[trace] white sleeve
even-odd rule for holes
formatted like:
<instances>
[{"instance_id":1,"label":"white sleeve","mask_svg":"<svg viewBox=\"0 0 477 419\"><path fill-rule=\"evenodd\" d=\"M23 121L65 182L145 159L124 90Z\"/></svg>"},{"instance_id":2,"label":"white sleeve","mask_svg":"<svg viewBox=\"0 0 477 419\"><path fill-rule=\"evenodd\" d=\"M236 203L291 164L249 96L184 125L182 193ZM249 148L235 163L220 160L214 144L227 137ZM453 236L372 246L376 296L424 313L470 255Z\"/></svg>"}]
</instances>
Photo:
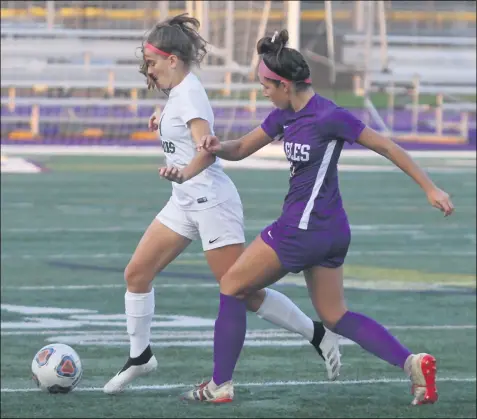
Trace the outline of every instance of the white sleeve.
<instances>
[{"instance_id":1,"label":"white sleeve","mask_svg":"<svg viewBox=\"0 0 477 419\"><path fill-rule=\"evenodd\" d=\"M182 121L186 124L192 119L199 118L208 121L209 119L209 114L210 104L207 96L205 92L201 89L191 89L187 91L181 111L181 117Z\"/></svg>"}]
</instances>

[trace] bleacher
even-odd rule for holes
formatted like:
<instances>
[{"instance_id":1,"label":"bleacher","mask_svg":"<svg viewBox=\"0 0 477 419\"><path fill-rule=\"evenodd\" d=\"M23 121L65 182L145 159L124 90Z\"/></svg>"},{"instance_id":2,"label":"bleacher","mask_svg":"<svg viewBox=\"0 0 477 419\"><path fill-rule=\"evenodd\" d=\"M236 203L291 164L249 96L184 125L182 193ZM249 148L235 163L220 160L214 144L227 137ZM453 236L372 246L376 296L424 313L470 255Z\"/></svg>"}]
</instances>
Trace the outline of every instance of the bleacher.
<instances>
[{"instance_id":1,"label":"bleacher","mask_svg":"<svg viewBox=\"0 0 477 419\"><path fill-rule=\"evenodd\" d=\"M50 31L43 29L24 30L2 29L2 45L1 54L2 60L1 87L26 87L30 85L47 85L52 87L81 88L88 87L110 89L114 88L125 89L144 89L144 78L138 71L140 49L144 35L143 31L122 32L107 30L69 30L57 29ZM247 77L251 70L249 66L241 66L235 62L230 62L225 66L212 66L204 65L196 72L210 89L244 90L243 84L232 84L230 74ZM212 45L208 45L209 56L223 58L225 51ZM250 87L258 88L257 83ZM228 82L230 86L224 87Z\"/></svg>"},{"instance_id":2,"label":"bleacher","mask_svg":"<svg viewBox=\"0 0 477 419\"><path fill-rule=\"evenodd\" d=\"M347 34L344 39L342 63L355 71L355 92L366 97L366 103L371 113L376 113L370 98L370 94L377 91L386 92L389 96L389 106L393 108L397 106L412 110L413 116L412 131L417 132L418 118L420 112L429 110L429 106L420 106L420 95L435 95L436 103L434 108L435 120L428 123L435 126L436 136L442 136L445 127L443 115L447 111L459 116L453 123L462 138L466 138L468 134L468 127L470 115L475 117L476 109L475 97L476 93L476 37L455 37L392 35L386 36L384 45L382 37L375 35L370 38L370 50L363 47L367 41L365 34ZM384 121L380 121L383 128L389 130Z\"/></svg>"},{"instance_id":3,"label":"bleacher","mask_svg":"<svg viewBox=\"0 0 477 419\"><path fill-rule=\"evenodd\" d=\"M120 132L113 129L114 136L150 140L157 139L156 135L145 130L148 118L152 112L165 104L166 98L155 93L148 92L144 76L139 73L140 47L145 31L126 31L102 30L26 29L2 28L2 49L1 88L2 118L5 123L17 124L18 129L8 134L10 138L33 138L45 133L41 125L53 125L55 117L58 126L71 127L79 120L73 115L83 115L80 120L87 128L79 133L101 133L105 131L96 127L99 123L111 126L120 124L127 120L129 132L125 129ZM198 68L193 70L200 78L208 91L223 99L219 101L212 100L212 105L227 109L245 109L253 120L257 108L270 107L269 101L257 101L257 95L262 86L256 81L250 81L251 67L228 61L227 65L211 65L204 63ZM226 51L209 44L209 55L219 61L225 62ZM125 119L115 120L107 110L123 106ZM82 114L90 108L89 120ZM228 125L231 119L227 117L221 121ZM69 108L69 113L56 111ZM96 113L94 109L104 109Z\"/></svg>"},{"instance_id":4,"label":"bleacher","mask_svg":"<svg viewBox=\"0 0 477 419\"><path fill-rule=\"evenodd\" d=\"M442 93L471 95L475 94L476 86L476 37L455 37L405 36L387 35L387 50L383 51L380 38L376 35L372 38L371 48L368 57L362 47L366 40L364 35L351 34L344 37L343 63L361 72L370 71L371 83L377 86L387 86L392 82L396 85L412 85L414 78L419 80L421 93ZM383 68L382 62L383 54L387 54L387 67Z\"/></svg>"},{"instance_id":5,"label":"bleacher","mask_svg":"<svg viewBox=\"0 0 477 419\"><path fill-rule=\"evenodd\" d=\"M79 114L86 127L85 132L99 133L98 122L117 126L125 121L115 121L108 109L124 108L128 123L135 125L131 137L149 139L156 138L143 130L151 111L165 104L165 99L147 91L144 78L138 71L140 48L145 31L137 29L122 30L104 29L72 29L59 26L49 29L40 25L34 26L2 25L1 34L2 40L1 57L2 119L10 128L15 124L17 138L35 137L41 134L41 124L53 123L53 118L58 118L59 124L69 127L79 123ZM397 98L406 95L411 99L406 108L413 107L413 122L416 126L419 109L419 95L430 94L437 96L436 118L437 132L443 134L442 114L446 109L460 114L458 125L461 136L466 133L469 114L475 114L475 101L465 99L466 96L476 97L476 44L475 37L462 36L457 37L390 35L386 37L386 60L383 60L383 50L379 36L373 36L369 56L364 48L366 41L364 34L348 33L344 37L344 46L340 63L353 70L358 80L369 76L370 86L369 92L384 91ZM248 53L233 61L225 48L209 45L210 59L195 71L211 95L213 106L222 109L218 123L229 129L236 112L247 112L249 121L258 121L260 112L272 108L269 100L257 100L261 86L251 76L254 70L250 64L249 54L254 48L241 46ZM246 36L247 44L254 45L255 36ZM363 96L358 87L356 93ZM92 110L88 117L87 108Z\"/></svg>"}]
</instances>

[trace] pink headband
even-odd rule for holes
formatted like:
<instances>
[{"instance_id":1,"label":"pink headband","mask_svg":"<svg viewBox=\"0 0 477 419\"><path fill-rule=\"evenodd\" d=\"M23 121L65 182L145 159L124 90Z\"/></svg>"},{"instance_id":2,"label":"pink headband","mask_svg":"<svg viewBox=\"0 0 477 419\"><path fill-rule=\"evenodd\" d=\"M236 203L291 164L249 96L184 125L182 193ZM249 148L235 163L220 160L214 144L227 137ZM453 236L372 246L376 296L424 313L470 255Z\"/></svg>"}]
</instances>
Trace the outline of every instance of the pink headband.
<instances>
[{"instance_id":1,"label":"pink headband","mask_svg":"<svg viewBox=\"0 0 477 419\"><path fill-rule=\"evenodd\" d=\"M259 65L258 72L259 76L261 76L269 79L287 82L294 82L292 81L280 76L271 70L267 67L263 60L262 59ZM302 81L309 84L313 83L312 82L311 77L306 79Z\"/></svg>"},{"instance_id":2,"label":"pink headband","mask_svg":"<svg viewBox=\"0 0 477 419\"><path fill-rule=\"evenodd\" d=\"M155 47L151 44L150 43L146 43L145 46L145 48L159 55L166 57L167 57L173 54L171 54L161 50Z\"/></svg>"}]
</instances>

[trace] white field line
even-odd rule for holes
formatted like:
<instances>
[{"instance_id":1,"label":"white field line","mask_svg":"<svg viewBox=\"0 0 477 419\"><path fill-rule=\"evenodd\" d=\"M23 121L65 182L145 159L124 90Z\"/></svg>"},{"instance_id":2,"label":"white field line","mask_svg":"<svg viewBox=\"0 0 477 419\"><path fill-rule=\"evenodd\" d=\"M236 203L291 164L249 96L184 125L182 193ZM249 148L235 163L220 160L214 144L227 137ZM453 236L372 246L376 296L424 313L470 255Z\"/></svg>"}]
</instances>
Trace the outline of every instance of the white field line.
<instances>
[{"instance_id":1,"label":"white field line","mask_svg":"<svg viewBox=\"0 0 477 419\"><path fill-rule=\"evenodd\" d=\"M409 383L409 379L382 378L384 379L354 380L332 381L285 381L263 382L235 383L234 387L261 387L298 386L329 385L335 386L358 385L391 384L398 383ZM178 383L178 384L145 385L141 386L131 386L126 391L157 391L193 387L189 384ZM476 383L476 377L439 377L436 382ZM1 388L1 393L15 393L40 392L37 388ZM104 387L78 387L73 392L102 392Z\"/></svg>"},{"instance_id":2,"label":"white field line","mask_svg":"<svg viewBox=\"0 0 477 419\"><path fill-rule=\"evenodd\" d=\"M119 226L95 227L61 227L51 226L49 227L6 227L2 228L2 233L17 234L36 234L77 233L85 234L90 233L144 233L146 226L127 227ZM350 225L353 234L364 235L424 235L428 235L435 230L434 226L425 227L421 225L405 225L384 224L380 225ZM261 230L273 222L273 219L261 222L249 221L244 229L252 231ZM454 225L450 226L439 226L439 230L452 231L462 231L471 230L470 226L459 226ZM447 232L442 234L432 234L432 238L439 237L449 237Z\"/></svg>"},{"instance_id":3,"label":"white field line","mask_svg":"<svg viewBox=\"0 0 477 419\"><path fill-rule=\"evenodd\" d=\"M125 288L125 283L118 283L116 284L98 284L76 285L63 285L57 286L53 285L37 286L2 286L1 290L35 291L62 290L76 290L99 289ZM181 284L175 283L156 283L153 288L215 288L219 286L215 283L185 283Z\"/></svg>"},{"instance_id":4,"label":"white field line","mask_svg":"<svg viewBox=\"0 0 477 419\"><path fill-rule=\"evenodd\" d=\"M148 157L164 155L162 147L158 145L157 147L123 146L77 146L19 145L2 145L2 153L7 154L23 155L27 154L48 155L99 155L103 156L107 155L144 156ZM425 150L419 151L411 149L408 153L412 156L418 158L463 158L476 159L476 153L472 150L467 151L455 150ZM254 155L257 157L284 157L283 148L281 144L277 145L270 145L263 148ZM380 155L369 150L342 150L341 157L370 157L384 159Z\"/></svg>"},{"instance_id":5,"label":"white field line","mask_svg":"<svg viewBox=\"0 0 477 419\"><path fill-rule=\"evenodd\" d=\"M424 256L447 257L472 257L476 255L476 250L471 250L453 251L444 249L434 250L410 250L381 250L349 251L348 256L409 256ZM82 254L72 254L66 253L41 255L35 254L5 254L1 253L1 260L17 259L24 260L55 260L78 259L119 259L130 258L132 254L126 253L104 253ZM182 254L175 263L180 263L181 259L201 259L205 256L199 252L195 254Z\"/></svg>"},{"instance_id":6,"label":"white field line","mask_svg":"<svg viewBox=\"0 0 477 419\"><path fill-rule=\"evenodd\" d=\"M414 239L424 239L461 238L463 237L475 239L475 233L468 233L472 229L468 226L460 225L452 223L438 226L439 231L436 235L436 226L425 226L421 224L353 224L350 226L353 234L361 236L384 236L405 235L410 236ZM2 227L2 234L22 235L43 234L78 233L83 234L112 233L143 233L146 228L142 225L130 226L114 225L109 226L88 226L80 227L64 226L60 227L56 226L28 227ZM245 230L250 231L257 231L261 230L274 221L270 219L251 219L246 222Z\"/></svg>"},{"instance_id":7,"label":"white field line","mask_svg":"<svg viewBox=\"0 0 477 419\"><path fill-rule=\"evenodd\" d=\"M199 340L204 339L213 339L214 334L213 330L201 330L173 331L175 330L161 331L153 330L151 339L156 340L177 339L186 338L191 340L195 339ZM449 331L468 330L475 330L477 326L475 325L386 325L385 327L391 330L399 330L410 331L414 330L423 331L440 331L445 330ZM296 340L302 340L301 336L294 333L278 329L253 329L246 332L246 339L275 338L293 338ZM71 330L65 333L69 336L76 336L83 337L87 335L91 338L95 336L106 340L106 336L110 339L114 339L121 338L128 339L127 335L123 331L115 330L102 330ZM61 333L66 334L60 330L15 330L13 331L2 331L1 336L16 336L33 335L37 336L44 335L46 336L51 335L60 336ZM116 324L120 327L124 326L125 322ZM304 340L305 343L309 343Z\"/></svg>"},{"instance_id":8,"label":"white field line","mask_svg":"<svg viewBox=\"0 0 477 419\"><path fill-rule=\"evenodd\" d=\"M447 285L451 287L470 286L470 282L461 281L445 283L441 282L435 284L398 281L378 281L356 280L345 278L344 288L355 288L360 285L366 289L381 289L378 284L382 283L384 289L392 290L393 289L401 290L408 289L426 289L428 290L437 289L441 286ZM125 288L125 284L120 282L111 284L91 284L69 285L39 285L1 286L0 290L3 291L11 290L16 291L64 291L114 289L118 289ZM197 282L181 283L164 283L158 282L153 286L157 288L182 289L215 288L219 286L214 282L201 283ZM300 284L302 277L291 277L292 281L285 279L275 284L276 286L292 284Z\"/></svg>"}]
</instances>

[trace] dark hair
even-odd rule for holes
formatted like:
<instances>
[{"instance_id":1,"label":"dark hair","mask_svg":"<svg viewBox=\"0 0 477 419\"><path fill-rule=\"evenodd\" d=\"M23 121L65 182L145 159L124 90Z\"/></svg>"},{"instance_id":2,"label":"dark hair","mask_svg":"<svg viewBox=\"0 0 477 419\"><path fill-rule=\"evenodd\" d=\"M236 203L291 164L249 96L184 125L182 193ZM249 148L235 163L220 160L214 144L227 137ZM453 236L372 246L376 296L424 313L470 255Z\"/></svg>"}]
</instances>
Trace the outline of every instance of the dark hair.
<instances>
[{"instance_id":1,"label":"dark hair","mask_svg":"<svg viewBox=\"0 0 477 419\"><path fill-rule=\"evenodd\" d=\"M283 30L278 34L274 35L274 38L270 37L263 37L257 44L257 52L262 58L267 67L278 75L287 79L293 81L296 91L304 91L311 85L303 81L311 76L309 66L301 53L294 49L286 47L289 37L287 30ZM281 81L275 80L271 80L277 87Z\"/></svg>"},{"instance_id":2,"label":"dark hair","mask_svg":"<svg viewBox=\"0 0 477 419\"><path fill-rule=\"evenodd\" d=\"M163 51L175 55L189 67L194 64L199 65L207 53L206 47L207 43L198 33L200 22L195 18L187 16L187 13L183 13L155 25L142 42L141 52L144 57L144 46L146 42ZM140 73L146 76L149 90L154 88L154 84L148 75L147 70L147 66L143 58L140 67Z\"/></svg>"}]
</instances>

